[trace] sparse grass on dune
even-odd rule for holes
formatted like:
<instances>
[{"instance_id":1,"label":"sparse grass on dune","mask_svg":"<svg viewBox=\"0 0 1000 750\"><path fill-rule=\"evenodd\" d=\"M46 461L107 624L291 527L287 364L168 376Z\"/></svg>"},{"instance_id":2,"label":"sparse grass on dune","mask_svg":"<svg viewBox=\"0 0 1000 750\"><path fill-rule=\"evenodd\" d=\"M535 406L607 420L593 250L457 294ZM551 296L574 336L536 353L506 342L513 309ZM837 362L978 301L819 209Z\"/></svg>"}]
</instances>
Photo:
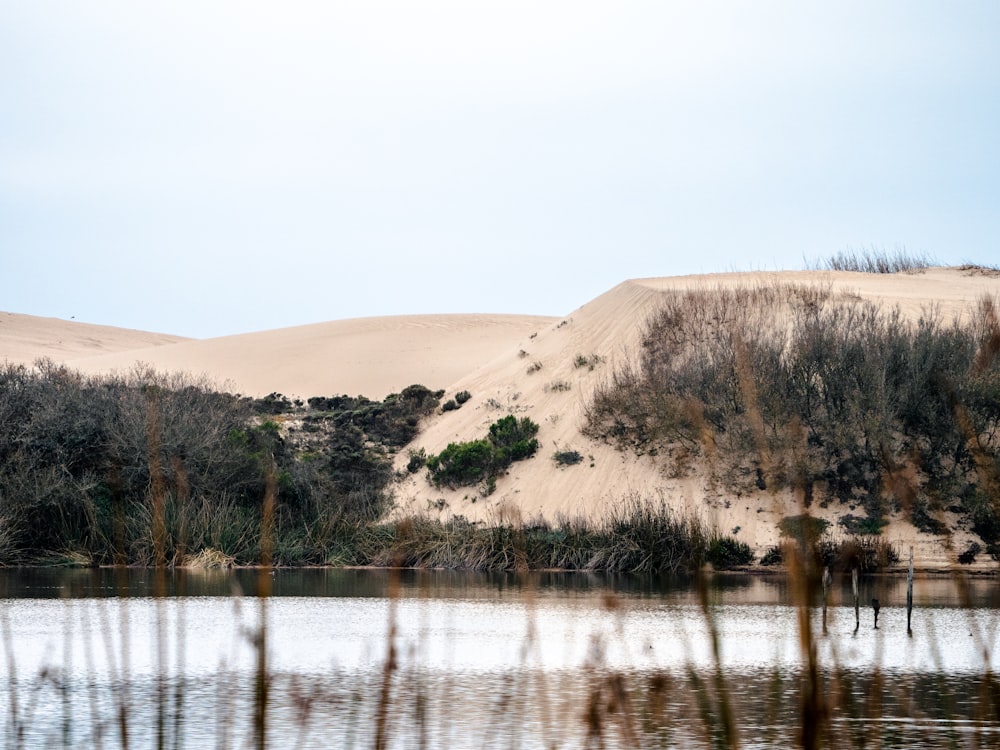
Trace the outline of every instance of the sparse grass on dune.
<instances>
[{"instance_id":1,"label":"sparse grass on dune","mask_svg":"<svg viewBox=\"0 0 1000 750\"><path fill-rule=\"evenodd\" d=\"M898 248L891 252L873 247L860 251L849 250L839 252L824 259L807 264L809 270L824 270L847 271L876 274L908 273L922 270L937 264L928 254L912 253L903 248Z\"/></svg>"}]
</instances>

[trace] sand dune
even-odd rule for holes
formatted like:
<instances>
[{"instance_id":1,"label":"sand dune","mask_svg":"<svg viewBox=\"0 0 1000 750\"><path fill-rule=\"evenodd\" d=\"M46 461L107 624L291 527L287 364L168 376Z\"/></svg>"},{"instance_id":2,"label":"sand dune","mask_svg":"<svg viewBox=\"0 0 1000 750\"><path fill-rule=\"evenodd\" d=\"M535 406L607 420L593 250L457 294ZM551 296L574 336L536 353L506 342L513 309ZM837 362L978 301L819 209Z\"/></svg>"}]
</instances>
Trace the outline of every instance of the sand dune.
<instances>
[{"instance_id":1,"label":"sand dune","mask_svg":"<svg viewBox=\"0 0 1000 750\"><path fill-rule=\"evenodd\" d=\"M30 364L40 358L48 358L60 362L93 356L160 347L188 340L183 337L42 317L3 312L0 315L0 362L5 360L13 363Z\"/></svg>"},{"instance_id":2,"label":"sand dune","mask_svg":"<svg viewBox=\"0 0 1000 750\"><path fill-rule=\"evenodd\" d=\"M162 371L207 375L225 389L257 397L276 391L291 397L307 398L316 395L357 394L379 399L416 382L439 389L479 368L514 345L521 338L551 322L550 317L470 314L385 317L345 320L202 340L189 340L55 321L27 326L23 321L9 326L10 349L18 353L16 360L30 362L35 356L48 356L87 373L125 372L141 362ZM60 348L47 341L87 341L90 345ZM31 340L40 341L36 351L30 346ZM6 352L7 336L0 338Z\"/></svg>"},{"instance_id":3,"label":"sand dune","mask_svg":"<svg viewBox=\"0 0 1000 750\"><path fill-rule=\"evenodd\" d=\"M670 290L763 284L775 281L822 285L888 306L899 306L903 314L914 319L934 309L945 319L963 316L984 294L1000 295L1000 275L976 275L953 269L931 269L919 274L876 275L840 272L743 273L633 280L620 285L551 325L492 363L490 368L462 379L452 387L470 390L474 397L459 410L434 416L410 449L424 448L428 453L438 453L450 442L483 437L490 423L509 412L529 416L541 426L538 438L544 447L534 459L512 465L508 474L499 479L494 493L485 497L473 487L453 490L432 487L422 473L402 482L396 496L402 513L419 512L487 521L514 514L529 522L536 517L556 522L560 517L599 517L631 494L649 498L663 497L675 508L698 515L726 534L738 528L738 536L761 552L779 541L777 522L784 516L802 512L791 493L734 497L713 488L711 478L703 471L681 479L670 478L654 459L627 454L582 436L583 408L596 384L636 350L644 320ZM940 538L918 533L912 525L897 516L884 533L902 551L914 546L919 566L927 568L948 565L955 557ZM556 450L576 449L587 458L582 464L559 468L551 457ZM810 510L834 521L844 509L832 506ZM576 366L577 355L599 358L594 368ZM951 542L960 551L972 537L960 532ZM396 461L400 471L405 467L406 454Z\"/></svg>"},{"instance_id":4,"label":"sand dune","mask_svg":"<svg viewBox=\"0 0 1000 750\"><path fill-rule=\"evenodd\" d=\"M261 396L276 390L290 396L349 394L379 398L413 383L472 393L472 399L458 410L431 416L411 448L437 454L450 442L482 437L491 423L507 413L529 416L540 425L542 449L534 459L514 464L488 497L473 488L449 490L432 487L423 472L409 476L397 486L398 512L455 515L486 521L507 517L558 519L575 516L598 517L628 496L663 497L674 508L699 515L727 534L734 530L760 552L778 541L777 520L800 511L792 495L766 493L734 499L715 489L707 471L697 472L683 479L671 478L654 459L623 453L582 436L583 410L594 387L636 351L644 322L669 291L784 282L829 286L832 290L900 309L911 320L934 311L946 319L965 315L983 295L1000 296L1000 274L932 268L919 273L883 275L837 272L760 272L630 280L619 285L562 318L503 315L406 316L347 320L206 340L182 340L174 337L7 314L0 316L0 357L25 362L46 355L90 372L128 369L139 360L162 370L205 374L239 392ZM894 518L884 534L902 551L912 545L922 567L946 566L955 557L940 538L920 534L903 518ZM556 449L580 451L586 458L580 465L559 468L551 458ZM971 537L960 531L952 541L959 550ZM397 457L397 469L404 471L408 450ZM833 520L841 510L832 506L826 511Z\"/></svg>"}]
</instances>

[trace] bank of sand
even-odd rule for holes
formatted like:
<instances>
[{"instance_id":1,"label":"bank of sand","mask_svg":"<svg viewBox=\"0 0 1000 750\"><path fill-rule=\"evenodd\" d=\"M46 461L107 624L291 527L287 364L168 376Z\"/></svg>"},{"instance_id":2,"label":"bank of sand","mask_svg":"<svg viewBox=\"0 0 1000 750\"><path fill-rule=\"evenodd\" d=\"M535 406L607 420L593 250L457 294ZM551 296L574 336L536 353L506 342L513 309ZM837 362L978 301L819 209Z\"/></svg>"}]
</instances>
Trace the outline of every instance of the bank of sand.
<instances>
[{"instance_id":1,"label":"bank of sand","mask_svg":"<svg viewBox=\"0 0 1000 750\"><path fill-rule=\"evenodd\" d=\"M654 457L626 454L582 435L583 410L595 386L635 354L645 320L671 290L712 289L779 282L822 286L888 307L896 306L910 319L934 311L946 320L967 315L984 295L1000 296L1000 274L971 270L935 268L916 273L885 275L822 271L732 273L626 281L561 318L501 315L408 316L349 320L206 340L192 340L70 323L7 314L0 325L0 357L25 362L44 355L89 372L123 371L139 360L159 369L204 374L238 392L259 396L275 391L291 396L363 394L377 399L413 383L471 393L473 398L459 410L433 415L411 447L436 454L450 442L482 437L491 422L508 413L530 417L540 425L541 450L534 459L514 464L488 497L471 488L450 490L431 487L423 473L406 477L397 488L398 514L423 513L438 517L461 515L472 521L601 518L611 507L632 497L662 498L679 513L691 513L751 544L759 554L778 542L777 521L802 511L793 493L754 492L733 497L706 464L680 479ZM918 568L945 571L975 537L960 527L950 539L920 533L900 515L892 517L883 535L905 556L912 545ZM551 456L556 450L578 450L586 459L579 465L558 468ZM834 523L847 509L833 502L825 509L816 504L809 511ZM397 458L397 469L404 473L407 450ZM980 555L980 568L995 566ZM577 367L579 356L595 364Z\"/></svg>"}]
</instances>

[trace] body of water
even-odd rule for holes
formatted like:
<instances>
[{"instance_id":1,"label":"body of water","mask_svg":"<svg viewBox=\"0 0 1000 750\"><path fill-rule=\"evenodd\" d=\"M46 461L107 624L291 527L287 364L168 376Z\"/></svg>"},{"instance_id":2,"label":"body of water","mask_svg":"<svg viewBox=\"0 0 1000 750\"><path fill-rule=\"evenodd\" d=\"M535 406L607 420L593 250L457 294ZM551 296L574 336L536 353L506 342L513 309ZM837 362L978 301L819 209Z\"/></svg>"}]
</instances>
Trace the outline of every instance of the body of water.
<instances>
[{"instance_id":1,"label":"body of water","mask_svg":"<svg viewBox=\"0 0 1000 750\"><path fill-rule=\"evenodd\" d=\"M842 747L978 747L998 743L996 707L1000 694L991 676L1000 620L995 581L975 580L961 586L949 579L917 581L911 634L906 631L905 580L865 579L858 628L849 580L832 589L824 634L820 604L806 611L814 643L803 643L800 615L784 577L715 576L702 593L690 582L574 574L493 575L349 570L279 570L265 582L273 595L264 600L250 595L259 584L255 571L156 574L150 571L0 571L3 654L0 670L0 729L11 747L242 747L257 744L262 726L267 747L710 747L737 739L741 747L787 747L799 741L804 723L815 722ZM807 706L810 685L820 686L819 713ZM877 630L869 601L875 596L881 604ZM820 668L816 680L808 678L811 662Z\"/></svg>"}]
</instances>

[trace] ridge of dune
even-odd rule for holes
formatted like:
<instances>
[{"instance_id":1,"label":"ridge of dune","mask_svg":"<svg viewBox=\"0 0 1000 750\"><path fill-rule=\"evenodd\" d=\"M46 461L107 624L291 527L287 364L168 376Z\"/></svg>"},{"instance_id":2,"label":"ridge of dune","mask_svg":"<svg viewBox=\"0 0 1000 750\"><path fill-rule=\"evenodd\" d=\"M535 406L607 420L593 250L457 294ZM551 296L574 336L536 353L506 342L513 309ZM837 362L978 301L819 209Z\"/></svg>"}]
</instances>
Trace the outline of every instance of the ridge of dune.
<instances>
[{"instance_id":1,"label":"ridge of dune","mask_svg":"<svg viewBox=\"0 0 1000 750\"><path fill-rule=\"evenodd\" d=\"M127 370L141 362L158 370L205 375L232 392L259 397L275 392L302 399L320 395L363 395L377 400L417 382L433 389L442 388L480 367L521 338L549 323L553 319L540 316L474 314L444 314L361 318L341 320L209 339L183 341L176 344L69 360L68 364L85 372L96 373Z\"/></svg>"},{"instance_id":2,"label":"ridge of dune","mask_svg":"<svg viewBox=\"0 0 1000 750\"><path fill-rule=\"evenodd\" d=\"M184 337L53 318L6 312L0 312L0 362L5 360L17 364L30 364L39 359L49 358L59 362L85 357L119 353L135 350L151 350L189 340Z\"/></svg>"},{"instance_id":3,"label":"ridge of dune","mask_svg":"<svg viewBox=\"0 0 1000 750\"><path fill-rule=\"evenodd\" d=\"M887 308L896 307L910 320L935 310L945 320L962 316L985 295L1000 296L1000 273L975 274L958 269L934 268L920 272L885 275L826 271L737 273L627 280L532 336L523 337L514 348L491 362L489 366L454 383L450 390L467 389L473 396L461 409L430 417L409 449L397 457L395 468L404 475L409 452L420 449L436 455L450 443L482 438L491 423L509 413L529 417L539 425L540 451L532 459L513 464L487 496L476 487L434 488L423 471L405 477L396 487L397 514L423 513L442 518L457 516L486 523L504 519L556 523L565 518L599 519L630 497L663 500L674 510L698 517L724 534L732 533L755 548L758 556L780 541L777 524L782 517L803 512L793 492L766 492L738 497L717 488L706 466L681 478L670 476L655 458L624 452L582 435L585 408L595 386L636 353L646 319L669 292L780 283L830 286L833 293L869 300ZM920 533L897 513L882 535L904 555L907 548L913 546L918 566L927 569L948 567L973 536L959 529L950 540ZM585 457L581 464L559 468L553 459L555 450L576 450ZM810 512L833 522L845 511L832 502L827 509L813 505ZM580 357L594 364L577 367Z\"/></svg>"}]
</instances>

